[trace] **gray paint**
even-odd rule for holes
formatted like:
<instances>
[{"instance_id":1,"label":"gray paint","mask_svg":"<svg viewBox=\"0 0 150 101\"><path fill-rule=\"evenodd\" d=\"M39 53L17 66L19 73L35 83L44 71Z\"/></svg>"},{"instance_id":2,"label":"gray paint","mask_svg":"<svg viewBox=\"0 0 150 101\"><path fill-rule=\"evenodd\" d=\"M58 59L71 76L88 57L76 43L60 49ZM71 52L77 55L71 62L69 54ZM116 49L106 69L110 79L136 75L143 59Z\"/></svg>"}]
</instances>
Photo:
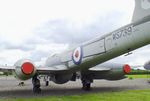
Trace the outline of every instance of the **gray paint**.
<instances>
[{"instance_id":1,"label":"gray paint","mask_svg":"<svg viewBox=\"0 0 150 101\"><path fill-rule=\"evenodd\" d=\"M133 22L137 21L141 19L150 15L150 1L148 0L135 0L135 7L133 16L132 21Z\"/></svg>"},{"instance_id":2,"label":"gray paint","mask_svg":"<svg viewBox=\"0 0 150 101\"><path fill-rule=\"evenodd\" d=\"M130 24L129 24L118 29L114 31L103 36L97 37L96 38L82 44L77 47L81 46L83 49L83 56L82 63L79 65L74 64L72 60L72 55L73 51L77 48L73 48L61 54L60 53L61 62L65 64L69 69L69 70L74 72L76 71L90 68L104 62L128 52L134 50L138 48L146 45L150 43L150 28L146 26L150 26L149 17L148 17L150 14L148 14L146 15L139 18L141 19L136 20ZM138 4L137 3L141 2L141 0L136 0L136 6L134 13L133 19L135 19L135 14L137 14L141 15L141 13L138 8L142 7ZM148 10L147 12L149 12Z\"/></svg>"},{"instance_id":3,"label":"gray paint","mask_svg":"<svg viewBox=\"0 0 150 101\"><path fill-rule=\"evenodd\" d=\"M105 52L106 51L105 48L104 41L106 40L102 39L101 40L93 43L88 44L84 46L83 47L83 57L87 57L91 56L95 54L101 54Z\"/></svg>"}]
</instances>

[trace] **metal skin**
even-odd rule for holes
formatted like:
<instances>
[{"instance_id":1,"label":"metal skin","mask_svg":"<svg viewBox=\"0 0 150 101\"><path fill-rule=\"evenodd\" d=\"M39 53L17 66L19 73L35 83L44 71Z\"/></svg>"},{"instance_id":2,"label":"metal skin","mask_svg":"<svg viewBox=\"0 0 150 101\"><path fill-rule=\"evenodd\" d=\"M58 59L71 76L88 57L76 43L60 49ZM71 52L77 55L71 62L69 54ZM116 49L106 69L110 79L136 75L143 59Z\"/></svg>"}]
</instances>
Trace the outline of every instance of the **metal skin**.
<instances>
[{"instance_id":1,"label":"metal skin","mask_svg":"<svg viewBox=\"0 0 150 101\"><path fill-rule=\"evenodd\" d=\"M129 73L128 68L124 71L124 64L121 65L112 63L108 64L109 63L103 63L105 62L116 57L129 52L136 49L146 45L150 43L150 27L149 29L150 23L150 2L147 0L135 0L135 4L136 3L132 21L132 23L118 29L103 36L98 37L66 51L60 54L56 54L52 56L47 59L44 66L35 68L33 73L29 76L23 74L20 67L21 67L24 62L29 61L27 60L21 60L13 67L17 68L0 67L0 70L14 70L19 78L24 80L27 79L32 78L33 86L33 91L37 92L41 91L40 86L39 80L36 76L43 74L48 75L50 76L52 81L56 83L61 84L65 83L70 80L74 81L76 77L76 72L80 72L81 76L81 80L83 85L83 89L87 89L86 90L90 88L90 83L93 82L93 79L102 79L113 80L117 80L125 78L125 73ZM98 66L96 65L101 64Z\"/></svg>"},{"instance_id":2,"label":"metal skin","mask_svg":"<svg viewBox=\"0 0 150 101\"><path fill-rule=\"evenodd\" d=\"M148 14L146 13L147 14L143 17L143 15L141 15L142 17L139 17L141 12L144 10L139 3L145 2L142 0L135 0L137 5L136 4L135 9L133 19L134 22L118 29L101 37L98 37L85 43L84 43L77 47L69 50L63 53L54 55L54 56L48 58L46 62L46 66L49 67L51 67L62 64L67 67L67 71L64 72L72 73L78 71L85 71L89 69L90 68L109 60L121 55L125 53L127 53L131 51L146 45L150 43L150 28L147 26L150 26L150 10L147 10ZM80 48L81 50L79 58L83 58L76 62L72 59L74 53L76 49L78 49ZM138 15L139 18L137 19L134 17L138 14L136 13L140 13ZM55 60L55 64L54 62Z\"/></svg>"},{"instance_id":3,"label":"metal skin","mask_svg":"<svg viewBox=\"0 0 150 101\"><path fill-rule=\"evenodd\" d=\"M22 65L27 62L33 63L32 62L31 60L24 59L20 59L22 60L17 61L14 66L15 68L15 70L13 70L13 73L17 79L23 80L27 80L31 78L35 75L36 71L36 68L34 68L33 72L29 74L27 74L23 73L22 69Z\"/></svg>"},{"instance_id":4,"label":"metal skin","mask_svg":"<svg viewBox=\"0 0 150 101\"><path fill-rule=\"evenodd\" d=\"M112 63L106 62L108 63L104 63L89 69L90 70L88 70L84 73L92 75L92 79L99 79L114 80L120 80L126 78L125 74L127 74L131 72L131 68L130 66L126 64L122 64ZM128 73L127 71L124 70L128 68L124 68L127 66L129 69Z\"/></svg>"}]
</instances>

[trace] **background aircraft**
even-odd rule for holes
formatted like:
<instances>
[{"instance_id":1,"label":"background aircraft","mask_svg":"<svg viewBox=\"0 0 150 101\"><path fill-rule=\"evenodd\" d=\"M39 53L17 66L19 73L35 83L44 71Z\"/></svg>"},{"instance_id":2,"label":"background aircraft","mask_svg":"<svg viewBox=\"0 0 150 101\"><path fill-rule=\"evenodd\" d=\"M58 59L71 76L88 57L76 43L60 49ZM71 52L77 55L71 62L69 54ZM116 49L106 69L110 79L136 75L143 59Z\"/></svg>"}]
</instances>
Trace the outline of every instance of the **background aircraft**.
<instances>
[{"instance_id":1,"label":"background aircraft","mask_svg":"<svg viewBox=\"0 0 150 101\"><path fill-rule=\"evenodd\" d=\"M77 76L76 73L79 72L81 76L81 80L83 85L83 89L85 90L89 90L90 86L94 79L98 79L117 80L125 78L125 74L130 72L131 70L130 66L126 64L122 65L118 64L110 63L105 64L104 62L114 58L121 55L125 53L129 53L131 51L146 45L150 43L150 28L147 26L150 26L150 21L149 23L150 17L150 2L147 0L135 0L135 4L136 3L132 21L132 23L118 29L114 31L103 36L97 37L96 38L72 48L67 50L64 52L59 54L55 54L52 56L47 58L45 65L41 66L35 66L33 62L31 60L25 59L18 60L14 65L15 66L8 66L0 67L1 72L2 71L13 71L15 75L18 79L25 80L32 78L33 88L33 92L38 93L41 91L40 86L40 81L38 77L40 75L48 75L50 78L50 80L58 84L63 84L71 80L71 81L75 81ZM94 67L99 64L102 64L98 67Z\"/></svg>"},{"instance_id":2,"label":"background aircraft","mask_svg":"<svg viewBox=\"0 0 150 101\"><path fill-rule=\"evenodd\" d=\"M150 70L150 61L147 61L144 65L143 67L147 70Z\"/></svg>"}]
</instances>

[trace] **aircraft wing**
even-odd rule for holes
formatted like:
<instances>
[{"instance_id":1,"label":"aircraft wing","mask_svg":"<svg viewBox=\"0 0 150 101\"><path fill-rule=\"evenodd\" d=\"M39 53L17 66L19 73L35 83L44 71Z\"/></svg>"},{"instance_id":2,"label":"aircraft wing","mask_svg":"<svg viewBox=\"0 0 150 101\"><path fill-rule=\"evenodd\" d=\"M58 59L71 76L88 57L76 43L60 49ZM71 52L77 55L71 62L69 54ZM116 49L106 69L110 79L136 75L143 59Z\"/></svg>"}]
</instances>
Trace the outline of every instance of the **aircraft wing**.
<instances>
[{"instance_id":1,"label":"aircraft wing","mask_svg":"<svg viewBox=\"0 0 150 101\"><path fill-rule=\"evenodd\" d=\"M42 74L47 74L56 72L60 72L67 71L69 69L64 65L57 65L59 66L49 67L40 67L42 66L37 67L37 73Z\"/></svg>"},{"instance_id":2,"label":"aircraft wing","mask_svg":"<svg viewBox=\"0 0 150 101\"><path fill-rule=\"evenodd\" d=\"M0 66L0 70L14 70L16 68L13 66Z\"/></svg>"},{"instance_id":3,"label":"aircraft wing","mask_svg":"<svg viewBox=\"0 0 150 101\"><path fill-rule=\"evenodd\" d=\"M15 68L14 66L0 66L0 71L5 72L11 72L16 69Z\"/></svg>"},{"instance_id":4,"label":"aircraft wing","mask_svg":"<svg viewBox=\"0 0 150 101\"><path fill-rule=\"evenodd\" d=\"M46 74L59 72L59 73L70 70L64 65L59 65L57 66L50 67L42 66L35 66L36 72L36 73L41 74ZM99 65L98 65L94 67L88 69L88 71L109 71L116 68L121 68L125 65L121 64L108 63L104 63ZM14 67L16 66L0 66L0 71L5 72L9 72L15 70L17 68L23 69L22 68L21 66Z\"/></svg>"},{"instance_id":5,"label":"aircraft wing","mask_svg":"<svg viewBox=\"0 0 150 101\"><path fill-rule=\"evenodd\" d=\"M39 66L35 66L36 72L36 73L41 74L47 74L55 72L62 72L67 70L67 67L63 65L57 65L59 66L49 67ZM14 66L0 66L0 71L5 72L11 72L16 70L16 67ZM20 66L17 67L22 69L22 67L18 67Z\"/></svg>"},{"instance_id":6,"label":"aircraft wing","mask_svg":"<svg viewBox=\"0 0 150 101\"><path fill-rule=\"evenodd\" d=\"M97 67L90 68L89 71L108 71L112 69L110 68L104 67L96 66Z\"/></svg>"}]
</instances>

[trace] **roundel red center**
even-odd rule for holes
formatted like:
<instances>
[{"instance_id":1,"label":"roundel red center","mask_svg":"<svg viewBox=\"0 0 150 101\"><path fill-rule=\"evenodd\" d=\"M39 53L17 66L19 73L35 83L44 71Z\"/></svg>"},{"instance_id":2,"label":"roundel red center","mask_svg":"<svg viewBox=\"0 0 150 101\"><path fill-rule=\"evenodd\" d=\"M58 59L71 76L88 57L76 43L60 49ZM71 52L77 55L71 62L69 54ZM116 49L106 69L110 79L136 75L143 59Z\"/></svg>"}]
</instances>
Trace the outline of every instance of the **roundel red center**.
<instances>
[{"instance_id":1,"label":"roundel red center","mask_svg":"<svg viewBox=\"0 0 150 101\"><path fill-rule=\"evenodd\" d=\"M78 58L79 57L79 53L78 49L75 53L75 57Z\"/></svg>"},{"instance_id":2,"label":"roundel red center","mask_svg":"<svg viewBox=\"0 0 150 101\"><path fill-rule=\"evenodd\" d=\"M131 67L127 64L125 64L123 68L125 73L127 74L131 72Z\"/></svg>"},{"instance_id":3,"label":"roundel red center","mask_svg":"<svg viewBox=\"0 0 150 101\"><path fill-rule=\"evenodd\" d=\"M25 62L22 66L22 72L25 74L29 75L30 74L34 71L34 67L32 63L28 62Z\"/></svg>"}]
</instances>

